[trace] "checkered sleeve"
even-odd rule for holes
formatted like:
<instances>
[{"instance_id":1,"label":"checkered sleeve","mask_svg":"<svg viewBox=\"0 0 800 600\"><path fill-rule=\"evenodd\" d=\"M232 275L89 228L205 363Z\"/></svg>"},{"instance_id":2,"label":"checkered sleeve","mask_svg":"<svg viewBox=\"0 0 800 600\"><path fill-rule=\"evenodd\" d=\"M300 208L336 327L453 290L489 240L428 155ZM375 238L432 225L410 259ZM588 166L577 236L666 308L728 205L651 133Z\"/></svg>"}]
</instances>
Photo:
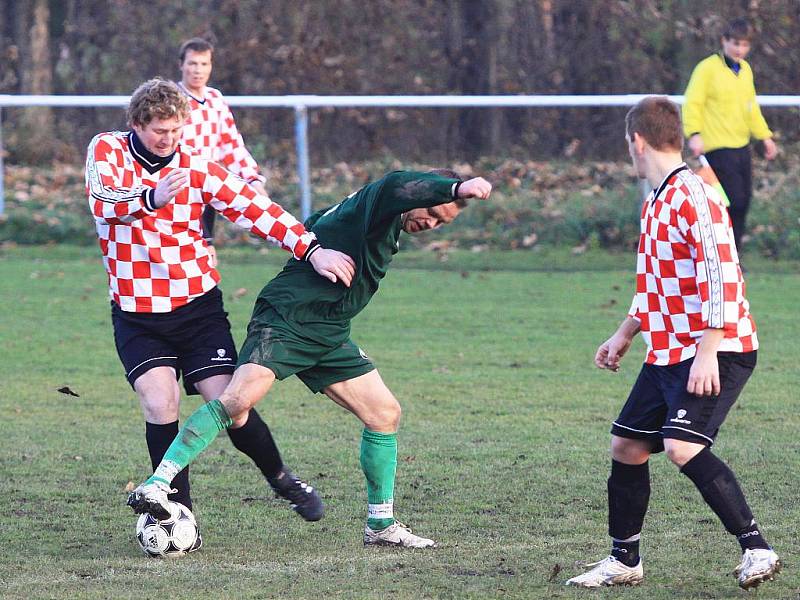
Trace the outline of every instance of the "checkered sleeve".
<instances>
[{"instance_id":1,"label":"checkered sleeve","mask_svg":"<svg viewBox=\"0 0 800 600\"><path fill-rule=\"evenodd\" d=\"M701 303L702 319L708 329L736 328L741 318L739 297L743 284L729 218L726 210L716 199L715 191L695 177L685 177L684 184L688 193L677 206L677 226L689 245L695 264L696 287Z\"/></svg>"},{"instance_id":2,"label":"checkered sleeve","mask_svg":"<svg viewBox=\"0 0 800 600\"><path fill-rule=\"evenodd\" d=\"M130 171L124 167L124 150L116 136L109 134L98 134L91 142L87 152L86 171L86 188L90 207L95 219L99 224L112 225L130 223L153 213L152 206L152 188L139 184L134 184Z\"/></svg>"},{"instance_id":3,"label":"checkered sleeve","mask_svg":"<svg viewBox=\"0 0 800 600\"><path fill-rule=\"evenodd\" d=\"M317 246L316 237L289 213L267 197L259 194L242 179L231 173L218 163L208 162L207 169L202 167L194 170L193 176L202 177L202 181L192 182L193 187L198 183L203 191L203 200L234 224L276 244L289 251L298 259L302 260L310 249ZM193 156L194 161L206 161L198 156Z\"/></svg>"},{"instance_id":4,"label":"checkered sleeve","mask_svg":"<svg viewBox=\"0 0 800 600\"><path fill-rule=\"evenodd\" d=\"M245 146L243 139L237 128L233 115L229 107L220 94L216 99L220 113L220 132L219 161L229 170L238 175L247 182L258 181L262 183L266 183L266 178L259 173L258 166L256 162Z\"/></svg>"}]
</instances>

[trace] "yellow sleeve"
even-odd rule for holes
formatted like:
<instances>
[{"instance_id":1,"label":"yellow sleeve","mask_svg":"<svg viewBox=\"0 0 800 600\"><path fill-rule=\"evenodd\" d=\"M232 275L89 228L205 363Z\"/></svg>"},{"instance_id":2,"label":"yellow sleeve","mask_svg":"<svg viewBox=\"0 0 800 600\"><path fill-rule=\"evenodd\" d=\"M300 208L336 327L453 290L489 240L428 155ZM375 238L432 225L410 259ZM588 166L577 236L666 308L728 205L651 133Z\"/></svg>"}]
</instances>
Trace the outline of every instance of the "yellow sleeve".
<instances>
[{"instance_id":1,"label":"yellow sleeve","mask_svg":"<svg viewBox=\"0 0 800 600\"><path fill-rule=\"evenodd\" d=\"M751 105L749 128L752 136L759 140L771 138L773 134L769 128L757 102L755 86L753 82L752 89L752 95L750 99ZM750 80L753 81L753 77L752 70L747 66L750 71Z\"/></svg>"},{"instance_id":2,"label":"yellow sleeve","mask_svg":"<svg viewBox=\"0 0 800 600\"><path fill-rule=\"evenodd\" d=\"M702 133L704 122L704 111L708 88L709 76L709 69L706 61L701 61L695 68L691 76L684 95L684 103L682 109L683 130L686 137L688 137L695 133Z\"/></svg>"}]
</instances>

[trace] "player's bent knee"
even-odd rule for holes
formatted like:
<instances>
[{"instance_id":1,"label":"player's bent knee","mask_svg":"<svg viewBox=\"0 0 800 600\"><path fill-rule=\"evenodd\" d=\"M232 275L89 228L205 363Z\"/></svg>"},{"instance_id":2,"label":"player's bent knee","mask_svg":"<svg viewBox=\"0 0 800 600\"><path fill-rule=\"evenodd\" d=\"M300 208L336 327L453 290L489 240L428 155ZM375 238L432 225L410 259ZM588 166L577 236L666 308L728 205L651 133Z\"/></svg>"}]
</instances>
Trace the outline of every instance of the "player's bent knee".
<instances>
[{"instance_id":1,"label":"player's bent knee","mask_svg":"<svg viewBox=\"0 0 800 600\"><path fill-rule=\"evenodd\" d=\"M272 370L262 366L249 363L237 368L231 381L221 395L219 399L233 421L234 427L243 425L251 408L256 405L267 392L275 381L275 375Z\"/></svg>"},{"instance_id":2,"label":"player's bent knee","mask_svg":"<svg viewBox=\"0 0 800 600\"><path fill-rule=\"evenodd\" d=\"M682 467L701 451L705 448L705 445L678 440L666 439L664 443L665 452L669 460L678 467Z\"/></svg>"},{"instance_id":3,"label":"player's bent knee","mask_svg":"<svg viewBox=\"0 0 800 600\"><path fill-rule=\"evenodd\" d=\"M368 430L385 433L391 433L396 432L399 426L402 410L398 402L384 404L363 419L364 424Z\"/></svg>"},{"instance_id":4,"label":"player's bent knee","mask_svg":"<svg viewBox=\"0 0 800 600\"><path fill-rule=\"evenodd\" d=\"M642 464L648 460L651 453L651 448L648 442L644 440L626 438L612 435L611 444L611 452L613 460L626 464L635 465Z\"/></svg>"}]
</instances>

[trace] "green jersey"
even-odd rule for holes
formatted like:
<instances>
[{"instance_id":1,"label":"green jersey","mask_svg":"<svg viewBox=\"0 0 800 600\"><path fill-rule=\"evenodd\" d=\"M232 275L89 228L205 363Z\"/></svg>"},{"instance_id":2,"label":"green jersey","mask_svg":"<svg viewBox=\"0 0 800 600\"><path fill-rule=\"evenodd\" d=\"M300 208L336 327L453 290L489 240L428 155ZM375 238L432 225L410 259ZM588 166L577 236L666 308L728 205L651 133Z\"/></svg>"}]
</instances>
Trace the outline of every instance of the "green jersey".
<instances>
[{"instance_id":1,"label":"green jersey","mask_svg":"<svg viewBox=\"0 0 800 600\"><path fill-rule=\"evenodd\" d=\"M452 192L458 180L420 172L395 171L364 187L337 204L314 214L305 223L306 228L315 233L322 247L343 252L355 261L355 276L349 289L339 282L333 283L316 273L310 263L293 259L289 261L281 272L262 289L256 303L256 312L266 302L300 335L324 344L340 344L350 336L350 320L366 306L377 289L399 247L401 228L401 214L415 208L425 208L453 201Z\"/></svg>"}]
</instances>

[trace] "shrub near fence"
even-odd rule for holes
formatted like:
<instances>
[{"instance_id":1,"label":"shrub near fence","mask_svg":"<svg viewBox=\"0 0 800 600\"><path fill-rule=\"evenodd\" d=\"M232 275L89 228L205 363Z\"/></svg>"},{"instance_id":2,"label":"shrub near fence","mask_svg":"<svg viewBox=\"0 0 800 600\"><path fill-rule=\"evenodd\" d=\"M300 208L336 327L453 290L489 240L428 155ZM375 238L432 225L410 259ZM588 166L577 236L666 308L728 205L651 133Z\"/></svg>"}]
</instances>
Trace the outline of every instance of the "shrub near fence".
<instances>
[{"instance_id":1,"label":"shrub near fence","mask_svg":"<svg viewBox=\"0 0 800 600\"><path fill-rule=\"evenodd\" d=\"M474 205L450 227L411 238L408 243L420 246L432 244L475 249L528 249L543 245L582 248L632 249L636 246L641 189L628 163L556 161L545 162L483 159L473 164L453 165L466 176L481 174L495 185L491 201ZM46 168L7 166L6 213L0 217L0 242L23 244L66 243L84 245L95 243L94 227L85 196L82 166L54 165ZM747 248L768 257L800 259L800 162L792 163L793 149L787 148L777 162L768 164L757 158L754 165L755 191L749 222L750 237ZM397 160L386 159L375 163L340 164L312 170L315 209L333 204L371 179L402 166ZM295 214L299 214L298 185L293 169L272 168L268 186L272 197ZM222 219L218 219L218 243L232 245L260 243ZM428 169L426 165L412 165L407 168Z\"/></svg>"}]
</instances>

